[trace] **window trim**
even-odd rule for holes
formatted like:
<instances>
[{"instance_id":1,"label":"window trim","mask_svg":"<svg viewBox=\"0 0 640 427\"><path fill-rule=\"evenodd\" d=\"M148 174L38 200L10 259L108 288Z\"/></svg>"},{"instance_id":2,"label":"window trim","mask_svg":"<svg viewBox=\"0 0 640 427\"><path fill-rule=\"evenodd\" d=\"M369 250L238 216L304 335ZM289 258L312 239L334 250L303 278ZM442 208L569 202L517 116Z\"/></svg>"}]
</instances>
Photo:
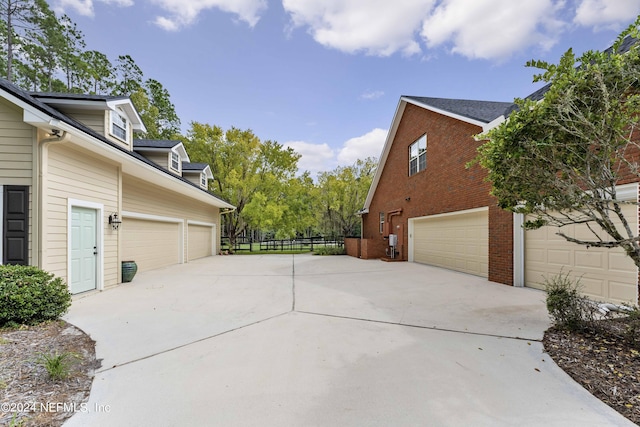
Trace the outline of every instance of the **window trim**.
<instances>
[{"instance_id":1,"label":"window trim","mask_svg":"<svg viewBox=\"0 0 640 427\"><path fill-rule=\"evenodd\" d=\"M170 151L169 161L169 165L171 169L177 172L180 172L180 155L174 151ZM175 162L175 167L174 165Z\"/></svg>"},{"instance_id":2,"label":"window trim","mask_svg":"<svg viewBox=\"0 0 640 427\"><path fill-rule=\"evenodd\" d=\"M129 122L127 118L123 114L116 110L110 110L109 130L109 134L115 138L128 144L129 138ZM124 133L124 138L116 133L113 129L116 127ZM114 117L119 117L122 121L122 125L114 120Z\"/></svg>"},{"instance_id":3,"label":"window trim","mask_svg":"<svg viewBox=\"0 0 640 427\"><path fill-rule=\"evenodd\" d=\"M426 157L427 145L427 134L425 133L417 139L411 144L409 146L408 152L409 156L408 169L408 176L413 176L426 169L427 161ZM417 154L413 156L414 147L417 147ZM412 163L415 162L415 171L412 171ZM423 151L421 153L421 147ZM423 148L420 146L423 145Z\"/></svg>"},{"instance_id":4,"label":"window trim","mask_svg":"<svg viewBox=\"0 0 640 427\"><path fill-rule=\"evenodd\" d=\"M205 189L207 189L207 181L206 174L203 172L201 172L200 177L201 187Z\"/></svg>"},{"instance_id":5,"label":"window trim","mask_svg":"<svg viewBox=\"0 0 640 427\"><path fill-rule=\"evenodd\" d=\"M380 212L379 215L379 233L382 234L384 233L384 228L385 216L384 212Z\"/></svg>"}]
</instances>

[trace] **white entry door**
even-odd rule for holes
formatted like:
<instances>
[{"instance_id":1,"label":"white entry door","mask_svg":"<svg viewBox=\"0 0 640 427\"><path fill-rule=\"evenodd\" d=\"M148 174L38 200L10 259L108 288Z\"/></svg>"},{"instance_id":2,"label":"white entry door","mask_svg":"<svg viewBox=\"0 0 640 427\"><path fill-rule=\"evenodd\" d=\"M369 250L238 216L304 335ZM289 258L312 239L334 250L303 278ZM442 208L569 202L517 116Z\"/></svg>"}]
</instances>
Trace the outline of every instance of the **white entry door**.
<instances>
[{"instance_id":1,"label":"white entry door","mask_svg":"<svg viewBox=\"0 0 640 427\"><path fill-rule=\"evenodd\" d=\"M98 257L97 236L97 211L94 209L73 206L71 212L72 217L71 222L71 246L70 281L71 293L75 294L78 293L96 289L97 285L97 261Z\"/></svg>"}]
</instances>

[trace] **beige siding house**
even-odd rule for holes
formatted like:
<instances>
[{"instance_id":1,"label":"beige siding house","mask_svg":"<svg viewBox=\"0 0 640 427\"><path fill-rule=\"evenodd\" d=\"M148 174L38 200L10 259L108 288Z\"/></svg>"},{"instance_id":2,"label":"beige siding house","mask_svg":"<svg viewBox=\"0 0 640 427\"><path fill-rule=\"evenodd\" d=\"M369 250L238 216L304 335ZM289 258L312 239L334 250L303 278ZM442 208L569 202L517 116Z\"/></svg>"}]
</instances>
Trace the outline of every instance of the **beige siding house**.
<instances>
[{"instance_id":1,"label":"beige siding house","mask_svg":"<svg viewBox=\"0 0 640 427\"><path fill-rule=\"evenodd\" d=\"M140 271L164 267L216 254L221 211L235 209L232 205L207 192L207 181L213 178L208 165L190 163L188 155L179 141L134 141L134 133L145 129L129 98L87 95L28 93L0 79L0 190L2 194L0 214L0 232L2 239L0 258L3 264L11 263L36 265L65 279L73 294L103 288L121 283L122 261L136 261Z\"/></svg>"}]
</instances>

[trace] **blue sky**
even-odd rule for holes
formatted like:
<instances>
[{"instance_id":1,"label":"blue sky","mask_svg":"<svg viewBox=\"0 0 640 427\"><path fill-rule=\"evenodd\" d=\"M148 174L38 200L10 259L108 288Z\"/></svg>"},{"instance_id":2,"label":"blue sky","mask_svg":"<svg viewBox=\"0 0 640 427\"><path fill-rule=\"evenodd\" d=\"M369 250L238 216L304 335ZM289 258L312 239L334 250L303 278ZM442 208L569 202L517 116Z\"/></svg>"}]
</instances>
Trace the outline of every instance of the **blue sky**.
<instances>
[{"instance_id":1,"label":"blue sky","mask_svg":"<svg viewBox=\"0 0 640 427\"><path fill-rule=\"evenodd\" d=\"M113 61L121 54L131 55L147 77L157 79L168 89L186 131L191 121L253 130L258 137L292 147L302 155L299 168L315 173L354 163L355 159L379 155L401 95L504 101L526 96L540 86L531 82L536 70L524 67L527 60L542 59L554 62L571 46L578 54L588 49L605 49L640 12L640 0L219 0L50 0L52 8L70 15L84 33L88 49L100 50Z\"/></svg>"}]
</instances>

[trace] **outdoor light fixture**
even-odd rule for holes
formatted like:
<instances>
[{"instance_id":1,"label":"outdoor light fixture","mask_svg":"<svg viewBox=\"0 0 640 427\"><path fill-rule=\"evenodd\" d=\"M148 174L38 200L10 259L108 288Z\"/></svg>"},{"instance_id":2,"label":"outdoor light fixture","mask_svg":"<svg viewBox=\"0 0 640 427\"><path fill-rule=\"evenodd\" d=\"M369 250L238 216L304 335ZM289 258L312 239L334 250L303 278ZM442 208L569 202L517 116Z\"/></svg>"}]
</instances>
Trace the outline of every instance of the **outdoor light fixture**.
<instances>
[{"instance_id":1,"label":"outdoor light fixture","mask_svg":"<svg viewBox=\"0 0 640 427\"><path fill-rule=\"evenodd\" d=\"M114 213L110 215L108 219L109 224L111 225L113 230L118 230L119 227L122 222L118 216L118 214L116 213Z\"/></svg>"}]
</instances>

